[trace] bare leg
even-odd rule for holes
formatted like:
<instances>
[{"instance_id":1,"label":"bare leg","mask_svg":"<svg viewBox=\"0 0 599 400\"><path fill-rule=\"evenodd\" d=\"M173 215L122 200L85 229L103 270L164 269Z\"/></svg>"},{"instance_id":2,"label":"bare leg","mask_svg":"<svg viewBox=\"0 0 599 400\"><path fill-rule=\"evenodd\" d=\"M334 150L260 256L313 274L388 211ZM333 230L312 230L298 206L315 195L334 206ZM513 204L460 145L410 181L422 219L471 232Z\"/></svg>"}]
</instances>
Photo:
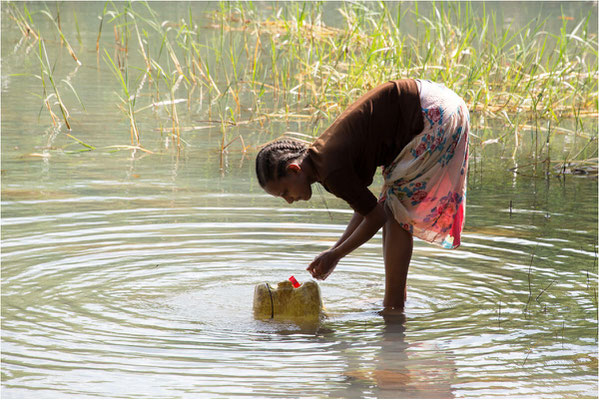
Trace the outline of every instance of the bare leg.
<instances>
[{"instance_id":1,"label":"bare leg","mask_svg":"<svg viewBox=\"0 0 599 400\"><path fill-rule=\"evenodd\" d=\"M399 224L393 217L387 208L387 221L383 227L383 251L386 277L385 286L385 296L383 302L384 309L403 309L406 297L406 287L408 270L413 248L413 239L411 234L402 228Z\"/></svg>"}]
</instances>

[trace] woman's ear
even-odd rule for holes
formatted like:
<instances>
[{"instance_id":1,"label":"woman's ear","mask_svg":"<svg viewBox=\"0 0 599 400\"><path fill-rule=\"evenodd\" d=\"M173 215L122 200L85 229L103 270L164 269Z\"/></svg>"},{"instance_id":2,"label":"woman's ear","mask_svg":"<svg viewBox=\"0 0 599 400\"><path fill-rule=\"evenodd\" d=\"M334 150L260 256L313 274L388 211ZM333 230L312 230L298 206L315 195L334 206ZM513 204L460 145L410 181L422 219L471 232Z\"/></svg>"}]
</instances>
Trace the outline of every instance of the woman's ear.
<instances>
[{"instance_id":1,"label":"woman's ear","mask_svg":"<svg viewBox=\"0 0 599 400\"><path fill-rule=\"evenodd\" d=\"M296 173L301 171L301 169L300 165L296 162L291 162L293 163L288 164L287 169L287 171L291 172L295 172Z\"/></svg>"}]
</instances>

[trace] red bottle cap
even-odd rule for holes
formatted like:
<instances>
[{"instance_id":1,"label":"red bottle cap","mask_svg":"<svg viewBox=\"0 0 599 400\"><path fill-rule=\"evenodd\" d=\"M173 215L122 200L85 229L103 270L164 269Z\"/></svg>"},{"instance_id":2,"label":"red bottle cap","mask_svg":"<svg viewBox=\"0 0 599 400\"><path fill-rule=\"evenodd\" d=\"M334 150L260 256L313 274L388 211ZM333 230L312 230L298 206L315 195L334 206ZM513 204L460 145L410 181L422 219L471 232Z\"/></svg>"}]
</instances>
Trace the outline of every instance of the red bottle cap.
<instances>
[{"instance_id":1,"label":"red bottle cap","mask_svg":"<svg viewBox=\"0 0 599 400\"><path fill-rule=\"evenodd\" d=\"M297 288L301 286L299 282L298 282L294 276L292 276L289 278L289 282L290 280L294 288Z\"/></svg>"}]
</instances>

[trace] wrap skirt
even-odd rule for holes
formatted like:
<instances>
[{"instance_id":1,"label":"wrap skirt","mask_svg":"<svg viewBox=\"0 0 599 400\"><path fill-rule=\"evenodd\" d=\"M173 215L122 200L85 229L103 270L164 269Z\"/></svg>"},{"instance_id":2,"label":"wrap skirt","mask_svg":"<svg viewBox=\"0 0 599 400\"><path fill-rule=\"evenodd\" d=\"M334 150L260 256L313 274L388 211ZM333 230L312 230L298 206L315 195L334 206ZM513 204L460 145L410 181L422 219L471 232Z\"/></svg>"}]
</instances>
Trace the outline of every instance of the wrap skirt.
<instances>
[{"instance_id":1,"label":"wrap skirt","mask_svg":"<svg viewBox=\"0 0 599 400\"><path fill-rule=\"evenodd\" d=\"M468 148L469 114L466 104L457 94L440 84L422 80L417 80L419 87L422 113L424 121L424 129L408 143L390 165L383 168L384 184L378 202L384 202L400 225L414 236L428 242L450 249L458 247L461 242L461 233L464 225L466 204L466 185L468 162Z\"/></svg>"}]
</instances>

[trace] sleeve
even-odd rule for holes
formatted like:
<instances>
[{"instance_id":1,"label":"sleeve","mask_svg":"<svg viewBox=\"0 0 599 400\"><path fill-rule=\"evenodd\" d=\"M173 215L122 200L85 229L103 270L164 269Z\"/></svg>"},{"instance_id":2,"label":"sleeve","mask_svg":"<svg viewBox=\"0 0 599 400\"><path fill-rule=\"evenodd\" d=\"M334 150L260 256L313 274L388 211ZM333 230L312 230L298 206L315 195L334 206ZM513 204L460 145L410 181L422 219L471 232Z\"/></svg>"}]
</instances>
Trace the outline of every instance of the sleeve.
<instances>
[{"instance_id":1,"label":"sleeve","mask_svg":"<svg viewBox=\"0 0 599 400\"><path fill-rule=\"evenodd\" d=\"M349 172L346 170L336 170L329 174L326 179L322 182L326 190L338 197L346 201L353 210L364 216L371 212L377 206L377 199L371 191L363 184L359 178L353 171Z\"/></svg>"}]
</instances>

